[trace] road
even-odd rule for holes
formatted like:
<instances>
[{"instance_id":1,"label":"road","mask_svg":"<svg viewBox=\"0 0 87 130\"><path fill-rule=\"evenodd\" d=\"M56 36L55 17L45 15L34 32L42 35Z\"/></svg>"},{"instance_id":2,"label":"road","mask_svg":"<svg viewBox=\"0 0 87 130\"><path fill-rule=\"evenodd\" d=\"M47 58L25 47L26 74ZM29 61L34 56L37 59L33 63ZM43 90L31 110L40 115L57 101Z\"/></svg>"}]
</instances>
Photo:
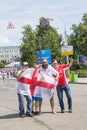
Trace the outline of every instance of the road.
<instances>
[{"instance_id":1,"label":"road","mask_svg":"<svg viewBox=\"0 0 87 130\"><path fill-rule=\"evenodd\" d=\"M4 82L1 79L0 81L0 130L42 130L40 129L47 130L86 130L87 128L87 85L85 84L70 84L71 89L72 93L73 101L73 113L68 113L67 108L67 102L65 94L64 95L65 109L65 113L60 113L60 109L56 93L56 90L54 95L55 103L55 109L57 112L56 114L52 114L51 112L50 103L48 99L44 99L42 109L42 114L38 116L21 118L18 117L18 104L17 95L15 91L15 80L8 80Z\"/></svg>"}]
</instances>

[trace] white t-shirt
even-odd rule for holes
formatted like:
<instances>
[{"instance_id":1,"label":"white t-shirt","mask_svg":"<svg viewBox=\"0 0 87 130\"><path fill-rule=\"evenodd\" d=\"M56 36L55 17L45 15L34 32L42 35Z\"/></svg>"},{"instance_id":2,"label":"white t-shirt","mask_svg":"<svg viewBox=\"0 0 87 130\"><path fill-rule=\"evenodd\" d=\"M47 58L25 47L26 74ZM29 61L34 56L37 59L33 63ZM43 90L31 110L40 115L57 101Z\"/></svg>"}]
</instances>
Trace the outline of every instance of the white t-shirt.
<instances>
[{"instance_id":1,"label":"white t-shirt","mask_svg":"<svg viewBox=\"0 0 87 130\"><path fill-rule=\"evenodd\" d=\"M45 74L49 76L53 76L58 74L58 72L50 65L49 64L47 69L45 69L42 67L39 68L39 71L44 73Z\"/></svg>"}]
</instances>

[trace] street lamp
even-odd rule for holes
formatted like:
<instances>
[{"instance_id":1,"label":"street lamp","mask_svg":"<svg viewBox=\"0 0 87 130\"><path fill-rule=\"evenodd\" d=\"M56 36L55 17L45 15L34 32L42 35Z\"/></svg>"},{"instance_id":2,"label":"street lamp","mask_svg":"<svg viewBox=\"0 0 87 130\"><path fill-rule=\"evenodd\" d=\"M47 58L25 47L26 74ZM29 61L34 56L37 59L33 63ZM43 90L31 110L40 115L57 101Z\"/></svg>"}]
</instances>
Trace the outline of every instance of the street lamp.
<instances>
[{"instance_id":1,"label":"street lamp","mask_svg":"<svg viewBox=\"0 0 87 130\"><path fill-rule=\"evenodd\" d=\"M57 16L62 22L64 26L64 34L65 38L64 41L65 39L65 44L68 45L67 38L66 26L65 22L63 18L59 16ZM69 63L69 59L67 54L66 59L67 63Z\"/></svg>"},{"instance_id":2,"label":"street lamp","mask_svg":"<svg viewBox=\"0 0 87 130\"><path fill-rule=\"evenodd\" d=\"M66 46L68 44L67 41L67 35L66 30L66 26L65 22L63 18L59 16L57 16L62 22L64 26L64 39L66 43Z\"/></svg>"},{"instance_id":3,"label":"street lamp","mask_svg":"<svg viewBox=\"0 0 87 130\"><path fill-rule=\"evenodd\" d=\"M64 26L64 40L66 45L68 46L67 38L66 25L64 20L61 16L57 16L57 18L59 18L62 22ZM69 63L69 59L68 55L66 55L66 59L67 65ZM70 73L68 69L68 75ZM52 20L53 20L53 19L52 18Z\"/></svg>"}]
</instances>

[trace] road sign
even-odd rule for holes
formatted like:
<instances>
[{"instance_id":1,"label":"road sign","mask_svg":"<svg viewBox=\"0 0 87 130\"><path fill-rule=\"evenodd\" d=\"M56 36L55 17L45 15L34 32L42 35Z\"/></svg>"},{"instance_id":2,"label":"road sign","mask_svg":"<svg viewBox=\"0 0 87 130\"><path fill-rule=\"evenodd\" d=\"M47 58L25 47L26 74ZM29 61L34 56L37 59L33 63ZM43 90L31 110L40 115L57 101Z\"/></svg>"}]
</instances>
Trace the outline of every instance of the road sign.
<instances>
[{"instance_id":1,"label":"road sign","mask_svg":"<svg viewBox=\"0 0 87 130\"><path fill-rule=\"evenodd\" d=\"M38 64L41 64L42 63L42 59L45 58L46 58L49 64L51 64L51 59L52 61L51 56L51 50L40 50L36 52L38 53L37 54Z\"/></svg>"},{"instance_id":2,"label":"road sign","mask_svg":"<svg viewBox=\"0 0 87 130\"><path fill-rule=\"evenodd\" d=\"M46 25L48 24L48 19L42 18L41 20L41 24Z\"/></svg>"},{"instance_id":3,"label":"road sign","mask_svg":"<svg viewBox=\"0 0 87 130\"><path fill-rule=\"evenodd\" d=\"M64 56L69 55L73 55L73 46L61 46L61 55Z\"/></svg>"},{"instance_id":4,"label":"road sign","mask_svg":"<svg viewBox=\"0 0 87 130\"><path fill-rule=\"evenodd\" d=\"M8 29L14 29L14 25L10 22L9 21L7 28Z\"/></svg>"}]
</instances>

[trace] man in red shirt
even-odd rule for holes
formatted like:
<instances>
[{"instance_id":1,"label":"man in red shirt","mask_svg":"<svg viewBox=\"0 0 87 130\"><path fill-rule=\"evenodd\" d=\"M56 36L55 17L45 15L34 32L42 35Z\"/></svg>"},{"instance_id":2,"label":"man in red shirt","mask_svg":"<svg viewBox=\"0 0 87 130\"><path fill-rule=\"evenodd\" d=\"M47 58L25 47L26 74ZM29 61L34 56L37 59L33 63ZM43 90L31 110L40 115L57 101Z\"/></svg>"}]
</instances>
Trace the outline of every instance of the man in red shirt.
<instances>
[{"instance_id":1,"label":"man in red shirt","mask_svg":"<svg viewBox=\"0 0 87 130\"><path fill-rule=\"evenodd\" d=\"M70 61L69 64L65 64L59 65L57 61L55 60L54 59L52 64L55 69L59 72L58 83L57 87L56 88L58 97L61 110L61 113L64 113L64 108L65 110L64 106L63 97L63 92L64 90L67 97L68 107L68 109L71 114L72 110L72 102L71 91L68 83L67 80L65 73L65 70L72 66L73 60L71 57L69 60Z\"/></svg>"}]
</instances>

